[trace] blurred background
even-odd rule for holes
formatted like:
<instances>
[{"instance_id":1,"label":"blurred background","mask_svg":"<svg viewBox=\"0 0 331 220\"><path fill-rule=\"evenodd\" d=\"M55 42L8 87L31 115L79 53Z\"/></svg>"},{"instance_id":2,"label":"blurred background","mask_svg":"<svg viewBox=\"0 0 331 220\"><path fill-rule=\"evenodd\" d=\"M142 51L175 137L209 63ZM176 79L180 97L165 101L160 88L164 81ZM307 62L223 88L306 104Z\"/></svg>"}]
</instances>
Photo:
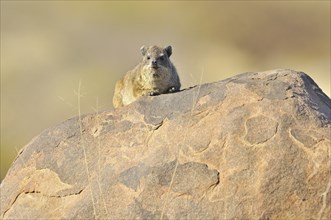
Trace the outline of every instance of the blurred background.
<instances>
[{"instance_id":1,"label":"blurred background","mask_svg":"<svg viewBox=\"0 0 331 220\"><path fill-rule=\"evenodd\" d=\"M330 1L213 1L209 2L185 1L180 2L168 1L147 1L143 2L129 1L120 2L112 1L1 1L1 179L3 179L9 167L20 149L43 130L78 114L77 97L78 84L81 80L83 97L81 101L81 113L88 113L111 109L114 84L124 74L138 63L141 58L139 48L143 45L173 46L173 54L171 58L178 70L184 88L196 84L221 80L243 72L269 70L279 68L289 68L307 73L313 78L326 94L330 97Z\"/></svg>"}]
</instances>

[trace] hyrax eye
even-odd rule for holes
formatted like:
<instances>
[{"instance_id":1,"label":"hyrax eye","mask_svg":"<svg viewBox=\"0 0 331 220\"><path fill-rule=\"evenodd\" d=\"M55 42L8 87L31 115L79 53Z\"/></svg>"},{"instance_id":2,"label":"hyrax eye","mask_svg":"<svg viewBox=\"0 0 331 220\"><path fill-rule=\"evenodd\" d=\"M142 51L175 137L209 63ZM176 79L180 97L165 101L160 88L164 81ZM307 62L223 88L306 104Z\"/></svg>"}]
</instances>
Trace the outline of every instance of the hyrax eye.
<instances>
[{"instance_id":1,"label":"hyrax eye","mask_svg":"<svg viewBox=\"0 0 331 220\"><path fill-rule=\"evenodd\" d=\"M145 57L148 59L146 60L150 60L151 57L149 56Z\"/></svg>"},{"instance_id":2,"label":"hyrax eye","mask_svg":"<svg viewBox=\"0 0 331 220\"><path fill-rule=\"evenodd\" d=\"M162 55L158 58L162 61L164 60L164 55Z\"/></svg>"}]
</instances>

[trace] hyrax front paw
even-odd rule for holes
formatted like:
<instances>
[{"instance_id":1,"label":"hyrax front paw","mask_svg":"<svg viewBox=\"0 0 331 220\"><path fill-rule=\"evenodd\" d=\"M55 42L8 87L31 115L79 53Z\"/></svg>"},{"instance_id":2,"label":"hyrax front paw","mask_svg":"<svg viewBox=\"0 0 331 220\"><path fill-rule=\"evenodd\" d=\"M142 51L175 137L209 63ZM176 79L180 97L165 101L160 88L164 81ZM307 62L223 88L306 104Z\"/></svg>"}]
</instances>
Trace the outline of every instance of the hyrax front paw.
<instances>
[{"instance_id":1,"label":"hyrax front paw","mask_svg":"<svg viewBox=\"0 0 331 220\"><path fill-rule=\"evenodd\" d=\"M161 94L158 92L153 91L148 94L151 96L156 96Z\"/></svg>"},{"instance_id":2,"label":"hyrax front paw","mask_svg":"<svg viewBox=\"0 0 331 220\"><path fill-rule=\"evenodd\" d=\"M175 88L177 87L171 87L168 89L168 93L172 93L177 91L179 90Z\"/></svg>"}]
</instances>

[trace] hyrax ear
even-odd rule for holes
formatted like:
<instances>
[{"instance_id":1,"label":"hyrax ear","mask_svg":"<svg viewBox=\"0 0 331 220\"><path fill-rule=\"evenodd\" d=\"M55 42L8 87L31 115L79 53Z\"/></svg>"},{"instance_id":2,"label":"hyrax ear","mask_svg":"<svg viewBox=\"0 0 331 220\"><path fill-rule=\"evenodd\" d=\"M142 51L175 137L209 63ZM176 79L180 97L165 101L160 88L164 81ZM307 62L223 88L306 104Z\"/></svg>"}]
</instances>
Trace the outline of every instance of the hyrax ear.
<instances>
[{"instance_id":1,"label":"hyrax ear","mask_svg":"<svg viewBox=\"0 0 331 220\"><path fill-rule=\"evenodd\" d=\"M143 56L146 54L147 50L146 46L144 44L140 49L141 52Z\"/></svg>"},{"instance_id":2,"label":"hyrax ear","mask_svg":"<svg viewBox=\"0 0 331 220\"><path fill-rule=\"evenodd\" d=\"M165 47L165 49L164 49L166 52L168 57L170 57L172 53L172 48L169 44L169 46Z\"/></svg>"}]
</instances>

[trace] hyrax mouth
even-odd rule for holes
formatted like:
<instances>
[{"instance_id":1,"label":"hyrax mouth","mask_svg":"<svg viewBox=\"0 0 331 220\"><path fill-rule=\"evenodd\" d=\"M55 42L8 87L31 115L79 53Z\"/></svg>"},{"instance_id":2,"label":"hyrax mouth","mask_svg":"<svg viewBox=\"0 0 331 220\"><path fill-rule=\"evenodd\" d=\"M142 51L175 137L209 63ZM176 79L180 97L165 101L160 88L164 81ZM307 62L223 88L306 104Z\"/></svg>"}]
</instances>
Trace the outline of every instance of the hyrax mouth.
<instances>
[{"instance_id":1,"label":"hyrax mouth","mask_svg":"<svg viewBox=\"0 0 331 220\"><path fill-rule=\"evenodd\" d=\"M156 64L153 65L152 63L152 67L151 65L152 69L158 69L160 67Z\"/></svg>"},{"instance_id":2,"label":"hyrax mouth","mask_svg":"<svg viewBox=\"0 0 331 220\"><path fill-rule=\"evenodd\" d=\"M159 71L160 67L160 66L157 65L153 66L152 64L151 69L151 73L153 78L159 78L160 76L160 69Z\"/></svg>"}]
</instances>

